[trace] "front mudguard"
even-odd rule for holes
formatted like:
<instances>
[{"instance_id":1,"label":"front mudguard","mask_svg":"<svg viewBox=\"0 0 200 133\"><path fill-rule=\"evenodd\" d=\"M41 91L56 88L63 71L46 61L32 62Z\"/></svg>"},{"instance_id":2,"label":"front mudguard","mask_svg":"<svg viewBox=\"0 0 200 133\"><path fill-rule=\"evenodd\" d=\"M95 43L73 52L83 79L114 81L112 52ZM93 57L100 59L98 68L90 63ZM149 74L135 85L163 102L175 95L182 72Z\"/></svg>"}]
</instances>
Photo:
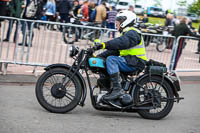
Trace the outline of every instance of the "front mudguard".
<instances>
[{"instance_id":1,"label":"front mudguard","mask_svg":"<svg viewBox=\"0 0 200 133\"><path fill-rule=\"evenodd\" d=\"M83 91L82 96L80 103L79 104L79 105L84 106L84 104L86 97L87 93L87 89L85 81L83 77L78 70L76 73L76 75L78 78L80 82L82 87L82 93ZM55 68L63 68L69 70L70 70L70 68L72 67L66 64L54 64L50 65L43 69L47 71ZM72 72L75 72L75 70L73 69L71 69Z\"/></svg>"},{"instance_id":2,"label":"front mudguard","mask_svg":"<svg viewBox=\"0 0 200 133\"><path fill-rule=\"evenodd\" d=\"M176 78L176 77L164 74L165 75L155 74L151 74L151 76L159 76L159 77L164 79L164 80L168 82L171 87L173 91L173 93L177 100L179 101L180 99L178 92L179 90L180 92L180 86L178 78ZM143 78L150 77L149 73L147 73L142 75L136 79L136 83L140 82ZM130 91L132 91L132 95L134 90L134 89ZM134 86L132 87L135 88L137 84Z\"/></svg>"}]
</instances>

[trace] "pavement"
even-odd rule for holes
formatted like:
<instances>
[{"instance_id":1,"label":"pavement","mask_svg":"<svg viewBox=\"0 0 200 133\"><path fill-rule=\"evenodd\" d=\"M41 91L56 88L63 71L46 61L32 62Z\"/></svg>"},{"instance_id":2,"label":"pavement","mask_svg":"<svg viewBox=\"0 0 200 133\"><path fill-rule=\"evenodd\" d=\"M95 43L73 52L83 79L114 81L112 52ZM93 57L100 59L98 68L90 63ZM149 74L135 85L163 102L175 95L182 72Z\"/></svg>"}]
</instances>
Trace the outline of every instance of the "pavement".
<instances>
[{"instance_id":1,"label":"pavement","mask_svg":"<svg viewBox=\"0 0 200 133\"><path fill-rule=\"evenodd\" d=\"M20 74L9 74L5 75L0 75L0 111L1 109L0 118L0 133L69 133L136 133L181 133L200 133L200 111L200 102L199 97L200 91L199 87L200 83L200 76L195 75L191 76L180 76L181 82L181 87L180 96L186 98L183 100L179 103L175 103L173 108L169 115L165 118L161 120L157 121L153 120L147 120L142 118L136 113L112 112L104 112L95 110L92 106L90 100L89 96L87 96L85 105L83 108L78 106L70 112L65 114L60 114L50 113L40 106L35 96L35 83L39 76Z\"/></svg>"},{"instance_id":2,"label":"pavement","mask_svg":"<svg viewBox=\"0 0 200 133\"><path fill-rule=\"evenodd\" d=\"M89 95L86 99L86 102L84 107L77 106L75 109L68 113L64 114L60 114L50 113L40 106L36 98L35 93L35 85L25 85L21 86L17 85L0 85L0 111L1 109L0 118L0 133L148 133L200 133L200 102L199 97L200 91L199 87L200 83L196 84L192 84L182 84L182 90L180 93L180 95L186 98L179 103L175 103L172 110L168 116L161 120L147 120L142 118L136 113L114 112L104 112L95 110L92 106L90 100ZM5 77L0 75L2 81L2 77L7 79L17 77L10 75ZM22 77L18 76L20 82ZM29 78L26 76L27 80Z\"/></svg>"}]
</instances>

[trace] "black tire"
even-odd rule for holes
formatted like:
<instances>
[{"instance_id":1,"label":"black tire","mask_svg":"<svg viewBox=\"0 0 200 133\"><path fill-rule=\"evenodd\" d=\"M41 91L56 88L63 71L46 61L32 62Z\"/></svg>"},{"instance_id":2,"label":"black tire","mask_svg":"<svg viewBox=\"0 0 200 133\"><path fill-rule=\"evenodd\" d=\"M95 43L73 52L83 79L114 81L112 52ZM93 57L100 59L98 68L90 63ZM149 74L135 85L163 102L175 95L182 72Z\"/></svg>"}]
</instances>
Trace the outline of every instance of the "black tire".
<instances>
[{"instance_id":1,"label":"black tire","mask_svg":"<svg viewBox=\"0 0 200 133\"><path fill-rule=\"evenodd\" d=\"M72 83L73 87L70 86L69 84L66 86L58 87L55 85L60 85L65 74L69 72L69 70L62 68L54 68L56 69L51 69L48 71L47 71L41 75L36 84L35 93L36 93L36 97L40 105L44 108L50 112L57 113L64 113L68 112L72 110L78 105L82 95L82 87L78 78L75 76L71 79L69 83ZM70 72L68 77L70 77L72 76L72 72ZM75 94L72 94L71 89L72 88L75 92L73 92ZM61 102L59 101L62 101L64 105L61 106ZM70 102L68 103L67 101L69 98ZM54 100L55 101L55 105L54 102L49 102ZM52 98L52 100L50 99L49 101L49 98ZM57 101L59 103L56 105ZM66 106L65 103L65 102L67 102ZM52 79L49 78L53 77L52 78ZM67 87L72 87L70 88ZM49 84L49 88L48 86ZM60 103L60 107L59 105Z\"/></svg>"},{"instance_id":2,"label":"black tire","mask_svg":"<svg viewBox=\"0 0 200 133\"><path fill-rule=\"evenodd\" d=\"M165 39L164 40L160 40L157 42L156 49L158 52L164 52L165 48L166 50L167 48L166 42L167 43Z\"/></svg>"},{"instance_id":3,"label":"black tire","mask_svg":"<svg viewBox=\"0 0 200 133\"><path fill-rule=\"evenodd\" d=\"M78 28L72 27L71 29L63 30L63 39L66 44L74 44L72 43L77 42L80 37L80 30Z\"/></svg>"},{"instance_id":4,"label":"black tire","mask_svg":"<svg viewBox=\"0 0 200 133\"><path fill-rule=\"evenodd\" d=\"M158 120L163 118L167 116L170 112L173 106L174 102L173 98L174 98L173 92L171 87L168 82L164 80L162 85L161 86L162 78L159 76L151 76L151 80L149 76L148 76L144 78L138 83L142 86L145 87L145 84L148 91L156 90L158 86L158 85L163 88L164 92L166 93L166 97L161 99L162 95L160 97L161 102L163 100L164 103L166 103L162 110L161 108L162 107L158 107L158 106L154 109L148 110L138 110L139 115L144 118L147 119ZM138 86L137 86L134 92L134 102L135 100L137 105L138 104L142 102L142 96L143 94L143 99L145 99L144 93L144 89ZM153 111L157 109L161 109L159 112L150 113ZM146 86L149 84L150 84L150 86ZM149 106L153 106L151 105L146 105ZM162 102L161 104L160 106L162 106ZM150 87L153 87L151 88L153 89L149 88ZM160 93L159 90L158 92ZM156 86L153 86L154 85ZM167 99L168 98L170 99Z\"/></svg>"}]
</instances>

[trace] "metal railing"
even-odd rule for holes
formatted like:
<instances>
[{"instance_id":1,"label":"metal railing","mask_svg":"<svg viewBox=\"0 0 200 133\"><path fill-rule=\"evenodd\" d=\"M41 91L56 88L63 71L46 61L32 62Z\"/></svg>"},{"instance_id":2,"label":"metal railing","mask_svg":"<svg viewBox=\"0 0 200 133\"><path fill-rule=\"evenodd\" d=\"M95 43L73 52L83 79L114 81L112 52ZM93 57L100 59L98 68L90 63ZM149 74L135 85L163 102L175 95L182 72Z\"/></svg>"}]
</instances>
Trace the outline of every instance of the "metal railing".
<instances>
[{"instance_id":1,"label":"metal railing","mask_svg":"<svg viewBox=\"0 0 200 133\"><path fill-rule=\"evenodd\" d=\"M173 50L173 52L171 64L170 69L171 71L182 72L200 72L200 55L194 53L198 51L198 44L200 40L198 38L187 36L179 36L177 39L176 44Z\"/></svg>"},{"instance_id":2,"label":"metal railing","mask_svg":"<svg viewBox=\"0 0 200 133\"><path fill-rule=\"evenodd\" d=\"M71 64L72 60L69 56L69 52L71 44L76 45L81 49L82 48L90 47L90 45L94 39L100 38L103 41L107 41L111 39L108 33L115 32L117 38L120 34L116 30L98 27L79 25L72 24L68 23L62 23L42 21L32 20L19 19L8 17L0 17L6 19L2 23L1 29L0 54L0 63L4 63L4 71L6 71L7 64L17 64L29 66L40 66L44 67L54 63L62 63ZM176 42L176 37L172 36L160 35L156 34L142 33L143 35L144 42L146 46L147 55L148 59L151 59L162 62L166 64L171 71L176 62L176 56L179 42L181 37L180 36ZM6 38L7 30L9 27L12 23L14 30L16 27L16 34L10 30L9 41L5 42L2 40ZM184 66L188 72L191 68L196 68L192 65L187 67L185 63ZM181 58L178 64L177 71L180 71L181 69L180 65L183 59ZM187 39L196 39L191 37L187 37ZM192 58L191 56L187 56L187 59ZM188 41L186 42L192 43L192 41ZM97 52L97 53L102 52L102 50ZM197 58L195 54L195 61ZM198 46L195 43L194 46ZM194 47L190 47L190 48L194 49ZM196 64L197 67L200 64ZM13 41L14 36L15 40ZM186 47L189 47L187 44ZM185 52L182 53L185 55Z\"/></svg>"}]
</instances>

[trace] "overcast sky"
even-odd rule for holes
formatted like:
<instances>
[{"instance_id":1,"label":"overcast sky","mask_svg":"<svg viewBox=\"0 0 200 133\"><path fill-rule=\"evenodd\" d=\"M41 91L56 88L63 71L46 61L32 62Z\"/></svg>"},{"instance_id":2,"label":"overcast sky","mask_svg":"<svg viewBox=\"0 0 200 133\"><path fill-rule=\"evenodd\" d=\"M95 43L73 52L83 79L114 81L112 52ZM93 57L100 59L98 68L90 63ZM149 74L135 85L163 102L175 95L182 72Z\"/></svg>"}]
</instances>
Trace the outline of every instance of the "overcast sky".
<instances>
[{"instance_id":1,"label":"overcast sky","mask_svg":"<svg viewBox=\"0 0 200 133\"><path fill-rule=\"evenodd\" d=\"M176 3L180 0L159 0L162 1L162 7L164 10L172 8L171 9L173 10L179 7L177 5ZM138 0L140 1L136 2L144 7L152 6L154 4L154 0ZM187 0L187 3L190 4L195 1L198 1L196 0Z\"/></svg>"}]
</instances>

